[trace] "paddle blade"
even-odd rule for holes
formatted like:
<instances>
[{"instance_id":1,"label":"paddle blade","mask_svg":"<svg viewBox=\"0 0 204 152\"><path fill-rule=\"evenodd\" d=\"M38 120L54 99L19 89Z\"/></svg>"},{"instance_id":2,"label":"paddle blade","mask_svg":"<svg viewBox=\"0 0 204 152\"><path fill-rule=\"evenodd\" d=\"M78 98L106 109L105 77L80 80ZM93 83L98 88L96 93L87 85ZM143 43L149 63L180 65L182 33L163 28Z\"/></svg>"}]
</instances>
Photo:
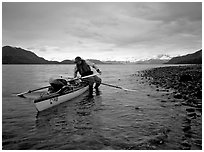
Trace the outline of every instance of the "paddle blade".
<instances>
[{"instance_id":1,"label":"paddle blade","mask_svg":"<svg viewBox=\"0 0 204 152\"><path fill-rule=\"evenodd\" d=\"M16 96L25 98L24 94L28 93L26 92L22 93L20 93L16 95Z\"/></svg>"},{"instance_id":2,"label":"paddle blade","mask_svg":"<svg viewBox=\"0 0 204 152\"><path fill-rule=\"evenodd\" d=\"M17 96L23 98L27 98L23 95L25 94L17 94Z\"/></svg>"},{"instance_id":3,"label":"paddle blade","mask_svg":"<svg viewBox=\"0 0 204 152\"><path fill-rule=\"evenodd\" d=\"M30 89L29 91L17 94L16 96L22 97L26 97L24 95L31 92Z\"/></svg>"},{"instance_id":4,"label":"paddle blade","mask_svg":"<svg viewBox=\"0 0 204 152\"><path fill-rule=\"evenodd\" d=\"M124 91L135 92L139 92L137 90L127 89L123 88Z\"/></svg>"}]
</instances>

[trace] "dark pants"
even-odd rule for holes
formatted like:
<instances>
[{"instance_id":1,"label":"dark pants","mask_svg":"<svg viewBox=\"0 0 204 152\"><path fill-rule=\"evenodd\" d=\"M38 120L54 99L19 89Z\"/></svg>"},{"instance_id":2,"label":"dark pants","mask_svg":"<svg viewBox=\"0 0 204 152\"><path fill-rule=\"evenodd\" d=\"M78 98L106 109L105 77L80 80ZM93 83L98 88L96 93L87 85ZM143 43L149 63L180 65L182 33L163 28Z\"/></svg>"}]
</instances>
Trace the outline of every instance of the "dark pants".
<instances>
[{"instance_id":1,"label":"dark pants","mask_svg":"<svg viewBox=\"0 0 204 152\"><path fill-rule=\"evenodd\" d=\"M88 77L90 78L85 78L84 81L88 82L89 86L89 95L92 95L93 93L93 86L95 82L95 87L96 91L98 91L98 87L99 87L102 81L100 77L99 79L99 77L95 75L96 76ZM87 74L89 75L93 74L93 71L91 74ZM82 76L86 76L88 75L84 75Z\"/></svg>"}]
</instances>

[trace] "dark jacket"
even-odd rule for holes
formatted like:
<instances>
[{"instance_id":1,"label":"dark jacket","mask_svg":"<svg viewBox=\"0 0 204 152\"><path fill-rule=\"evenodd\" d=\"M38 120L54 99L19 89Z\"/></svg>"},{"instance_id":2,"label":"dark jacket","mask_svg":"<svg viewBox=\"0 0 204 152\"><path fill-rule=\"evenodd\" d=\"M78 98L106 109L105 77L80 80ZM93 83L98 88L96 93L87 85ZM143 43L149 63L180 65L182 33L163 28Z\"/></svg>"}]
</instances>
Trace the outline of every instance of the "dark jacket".
<instances>
[{"instance_id":1,"label":"dark jacket","mask_svg":"<svg viewBox=\"0 0 204 152\"><path fill-rule=\"evenodd\" d=\"M89 65L87 64L85 60L81 60L82 63L78 65L77 63L75 73L79 72L82 77L85 76L93 74L93 70L92 72L91 69Z\"/></svg>"}]
</instances>

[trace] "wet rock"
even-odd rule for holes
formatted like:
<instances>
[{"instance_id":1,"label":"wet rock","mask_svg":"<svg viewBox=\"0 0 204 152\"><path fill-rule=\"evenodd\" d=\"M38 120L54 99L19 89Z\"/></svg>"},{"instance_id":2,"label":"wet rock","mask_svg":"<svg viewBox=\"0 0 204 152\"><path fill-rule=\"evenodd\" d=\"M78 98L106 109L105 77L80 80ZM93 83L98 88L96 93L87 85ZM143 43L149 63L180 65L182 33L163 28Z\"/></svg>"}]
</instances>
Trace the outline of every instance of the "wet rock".
<instances>
[{"instance_id":1,"label":"wet rock","mask_svg":"<svg viewBox=\"0 0 204 152\"><path fill-rule=\"evenodd\" d=\"M157 135L151 138L149 141L151 144L163 144L164 143L166 138L167 138L167 136L163 134L158 134L160 135Z\"/></svg>"},{"instance_id":2,"label":"wet rock","mask_svg":"<svg viewBox=\"0 0 204 152\"><path fill-rule=\"evenodd\" d=\"M186 138L192 138L192 133L188 131L189 132L185 132L184 134Z\"/></svg>"},{"instance_id":3,"label":"wet rock","mask_svg":"<svg viewBox=\"0 0 204 152\"><path fill-rule=\"evenodd\" d=\"M165 108L166 107L168 106L164 105L160 105L160 106Z\"/></svg>"},{"instance_id":4,"label":"wet rock","mask_svg":"<svg viewBox=\"0 0 204 152\"><path fill-rule=\"evenodd\" d=\"M172 99L173 100L169 100L172 102L176 102L176 100Z\"/></svg>"},{"instance_id":5,"label":"wet rock","mask_svg":"<svg viewBox=\"0 0 204 152\"><path fill-rule=\"evenodd\" d=\"M196 92L195 95L198 99L202 99L202 90L200 90Z\"/></svg>"},{"instance_id":6,"label":"wet rock","mask_svg":"<svg viewBox=\"0 0 204 152\"><path fill-rule=\"evenodd\" d=\"M202 114L200 113L195 115L197 116L195 117L202 117Z\"/></svg>"},{"instance_id":7,"label":"wet rock","mask_svg":"<svg viewBox=\"0 0 204 152\"><path fill-rule=\"evenodd\" d=\"M191 144L186 140L184 140L181 144L182 146L190 148L191 146Z\"/></svg>"},{"instance_id":8,"label":"wet rock","mask_svg":"<svg viewBox=\"0 0 204 152\"><path fill-rule=\"evenodd\" d=\"M181 97L183 96L179 93L176 93L174 96L174 98L179 99L183 98Z\"/></svg>"},{"instance_id":9,"label":"wet rock","mask_svg":"<svg viewBox=\"0 0 204 152\"><path fill-rule=\"evenodd\" d=\"M93 128L89 126L75 126L74 128L78 129L87 130L91 130Z\"/></svg>"},{"instance_id":10,"label":"wet rock","mask_svg":"<svg viewBox=\"0 0 204 152\"><path fill-rule=\"evenodd\" d=\"M183 99L187 100L189 97L189 95L185 95L187 94L183 95Z\"/></svg>"},{"instance_id":11,"label":"wet rock","mask_svg":"<svg viewBox=\"0 0 204 152\"><path fill-rule=\"evenodd\" d=\"M186 117L186 119L184 121L185 123L190 124L191 123L191 119Z\"/></svg>"},{"instance_id":12,"label":"wet rock","mask_svg":"<svg viewBox=\"0 0 204 152\"><path fill-rule=\"evenodd\" d=\"M181 106L183 104L179 103L175 103L175 106Z\"/></svg>"},{"instance_id":13,"label":"wet rock","mask_svg":"<svg viewBox=\"0 0 204 152\"><path fill-rule=\"evenodd\" d=\"M188 106L190 104L185 101L184 101L180 103L183 105Z\"/></svg>"},{"instance_id":14,"label":"wet rock","mask_svg":"<svg viewBox=\"0 0 204 152\"><path fill-rule=\"evenodd\" d=\"M187 126L183 126L183 131L186 132L190 130L191 130L191 126L189 125L185 125Z\"/></svg>"},{"instance_id":15,"label":"wet rock","mask_svg":"<svg viewBox=\"0 0 204 152\"><path fill-rule=\"evenodd\" d=\"M186 111L189 112L195 112L195 109L193 108L187 108Z\"/></svg>"},{"instance_id":16,"label":"wet rock","mask_svg":"<svg viewBox=\"0 0 204 152\"><path fill-rule=\"evenodd\" d=\"M139 110L141 108L137 106L136 105L135 110Z\"/></svg>"},{"instance_id":17,"label":"wet rock","mask_svg":"<svg viewBox=\"0 0 204 152\"><path fill-rule=\"evenodd\" d=\"M202 108L202 104L197 104L196 108L197 107L198 108Z\"/></svg>"},{"instance_id":18,"label":"wet rock","mask_svg":"<svg viewBox=\"0 0 204 152\"><path fill-rule=\"evenodd\" d=\"M185 150L191 150L191 147L183 147L180 149Z\"/></svg>"},{"instance_id":19,"label":"wet rock","mask_svg":"<svg viewBox=\"0 0 204 152\"><path fill-rule=\"evenodd\" d=\"M194 142L195 145L201 147L202 147L202 139L195 139Z\"/></svg>"},{"instance_id":20,"label":"wet rock","mask_svg":"<svg viewBox=\"0 0 204 152\"><path fill-rule=\"evenodd\" d=\"M202 104L202 100L200 99L190 99L191 102L195 104Z\"/></svg>"},{"instance_id":21,"label":"wet rock","mask_svg":"<svg viewBox=\"0 0 204 152\"><path fill-rule=\"evenodd\" d=\"M181 74L179 81L181 82L185 82L192 81L192 79L191 75L187 74L183 74L182 76Z\"/></svg>"},{"instance_id":22,"label":"wet rock","mask_svg":"<svg viewBox=\"0 0 204 152\"><path fill-rule=\"evenodd\" d=\"M202 112L202 108L196 108L197 111Z\"/></svg>"},{"instance_id":23,"label":"wet rock","mask_svg":"<svg viewBox=\"0 0 204 152\"><path fill-rule=\"evenodd\" d=\"M76 113L80 116L85 116L90 115L90 112L77 111L79 112Z\"/></svg>"},{"instance_id":24,"label":"wet rock","mask_svg":"<svg viewBox=\"0 0 204 152\"><path fill-rule=\"evenodd\" d=\"M194 112L190 113L187 113L187 116L191 117L192 119L192 117L196 117L196 113Z\"/></svg>"}]
</instances>

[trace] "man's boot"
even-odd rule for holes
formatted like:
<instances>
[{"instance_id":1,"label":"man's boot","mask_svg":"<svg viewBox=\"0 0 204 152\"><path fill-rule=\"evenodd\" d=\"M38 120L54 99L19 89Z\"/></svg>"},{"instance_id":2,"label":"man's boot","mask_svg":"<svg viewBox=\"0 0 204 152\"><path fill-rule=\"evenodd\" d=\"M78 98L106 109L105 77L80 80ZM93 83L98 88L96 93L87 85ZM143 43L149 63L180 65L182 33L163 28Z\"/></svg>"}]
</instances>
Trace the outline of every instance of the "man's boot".
<instances>
[{"instance_id":1,"label":"man's boot","mask_svg":"<svg viewBox=\"0 0 204 152\"><path fill-rule=\"evenodd\" d=\"M96 83L94 89L95 87L96 93L96 95L100 95L100 93L99 89L100 83Z\"/></svg>"},{"instance_id":2,"label":"man's boot","mask_svg":"<svg viewBox=\"0 0 204 152\"><path fill-rule=\"evenodd\" d=\"M88 96L92 98L93 96L93 86L91 85L89 85L89 95Z\"/></svg>"}]
</instances>

